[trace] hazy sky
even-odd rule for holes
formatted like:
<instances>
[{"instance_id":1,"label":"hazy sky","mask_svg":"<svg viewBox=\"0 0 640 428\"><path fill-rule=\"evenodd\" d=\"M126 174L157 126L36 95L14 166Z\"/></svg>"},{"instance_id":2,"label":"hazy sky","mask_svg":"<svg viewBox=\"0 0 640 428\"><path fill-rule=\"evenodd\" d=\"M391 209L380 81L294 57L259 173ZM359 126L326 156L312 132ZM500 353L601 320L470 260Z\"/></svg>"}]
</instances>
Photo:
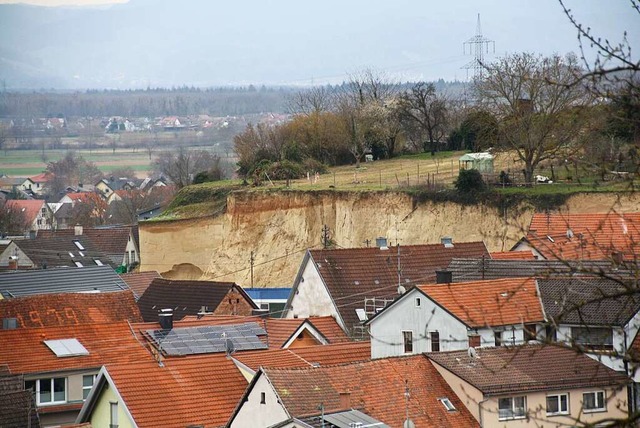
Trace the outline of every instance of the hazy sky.
<instances>
[{"instance_id":1,"label":"hazy sky","mask_svg":"<svg viewBox=\"0 0 640 428\"><path fill-rule=\"evenodd\" d=\"M558 0L327 0L312 2L300 0L122 0L110 7L86 8L0 6L0 77L11 87L30 87L42 85L77 87L135 87L183 85L306 84L343 81L350 73L367 68L384 72L399 80L464 80L468 76L463 66L474 58L463 53L463 42L473 36L476 30L477 13L481 14L483 35L495 42L495 54L490 50L487 60L510 53L527 51L545 54L578 52L577 31L563 14ZM620 42L626 29L635 56L640 48L640 14L633 10L629 0L564 0L574 11L579 21L604 38ZM106 0L30 0L31 4L54 6L62 4L104 4ZM15 0L0 0L0 3L11 3Z\"/></svg>"},{"instance_id":2,"label":"hazy sky","mask_svg":"<svg viewBox=\"0 0 640 428\"><path fill-rule=\"evenodd\" d=\"M30 0L26 1L20 0L0 0L0 4L19 4L19 3L36 5L43 6L75 6L98 5L124 3L128 2L128 0Z\"/></svg>"}]
</instances>

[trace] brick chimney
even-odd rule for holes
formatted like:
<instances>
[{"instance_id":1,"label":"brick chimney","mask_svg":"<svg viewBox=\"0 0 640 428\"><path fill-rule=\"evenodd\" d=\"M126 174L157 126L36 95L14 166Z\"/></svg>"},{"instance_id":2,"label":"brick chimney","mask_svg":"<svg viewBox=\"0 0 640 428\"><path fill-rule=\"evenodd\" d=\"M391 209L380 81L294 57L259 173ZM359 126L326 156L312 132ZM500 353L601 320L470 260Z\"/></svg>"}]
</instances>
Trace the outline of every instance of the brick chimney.
<instances>
[{"instance_id":1,"label":"brick chimney","mask_svg":"<svg viewBox=\"0 0 640 428\"><path fill-rule=\"evenodd\" d=\"M347 409L351 409L351 404L350 395L351 395L350 391L339 392L340 405L340 409L344 410Z\"/></svg>"},{"instance_id":2,"label":"brick chimney","mask_svg":"<svg viewBox=\"0 0 640 428\"><path fill-rule=\"evenodd\" d=\"M79 224L76 224L74 228L74 234L75 236L79 236L83 235L83 226Z\"/></svg>"}]
</instances>

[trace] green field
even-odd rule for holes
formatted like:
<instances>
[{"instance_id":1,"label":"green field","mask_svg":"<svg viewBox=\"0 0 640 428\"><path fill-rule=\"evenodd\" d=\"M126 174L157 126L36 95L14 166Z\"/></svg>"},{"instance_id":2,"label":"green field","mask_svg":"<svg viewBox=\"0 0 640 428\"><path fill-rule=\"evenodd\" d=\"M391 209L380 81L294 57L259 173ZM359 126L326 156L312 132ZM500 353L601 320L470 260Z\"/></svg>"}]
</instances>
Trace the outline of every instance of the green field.
<instances>
[{"instance_id":1,"label":"green field","mask_svg":"<svg viewBox=\"0 0 640 428\"><path fill-rule=\"evenodd\" d=\"M84 149L73 150L87 160L95 163L102 172L108 173L118 168L131 167L139 176L144 177L151 171L153 158L160 150L153 151L151 161L148 152L143 149L117 148L114 154L113 149L96 149L92 150ZM60 150L44 150L44 157L42 150L9 150L0 152L0 174L19 177L37 175L46 169L46 162L58 161L70 150L62 149ZM193 147L192 149L202 150L207 148L201 147Z\"/></svg>"}]
</instances>

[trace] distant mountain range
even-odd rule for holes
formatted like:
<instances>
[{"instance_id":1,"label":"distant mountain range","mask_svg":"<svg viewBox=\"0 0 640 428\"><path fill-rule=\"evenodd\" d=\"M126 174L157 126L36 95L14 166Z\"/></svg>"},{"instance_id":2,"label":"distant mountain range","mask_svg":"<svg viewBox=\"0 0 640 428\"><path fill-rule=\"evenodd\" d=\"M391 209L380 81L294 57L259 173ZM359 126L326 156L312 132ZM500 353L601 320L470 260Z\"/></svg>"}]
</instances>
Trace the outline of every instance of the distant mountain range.
<instances>
[{"instance_id":1,"label":"distant mountain range","mask_svg":"<svg viewBox=\"0 0 640 428\"><path fill-rule=\"evenodd\" d=\"M375 10L371 10L370 2L355 0L347 5L337 0L331 0L310 4L292 0L262 1L133 0L129 3L99 8L88 7L76 8L0 5L0 84L5 83L8 88L124 88L167 87L184 85L207 86L231 84L308 84L346 79L346 73L367 67L393 67L424 60L420 53L422 42L414 36L421 26L421 17L410 13L410 0L395 2L376 1ZM387 19L392 10L397 15L398 21ZM453 34L456 44L463 36ZM396 47L401 38L402 50ZM469 58L461 58L463 64Z\"/></svg>"}]
</instances>

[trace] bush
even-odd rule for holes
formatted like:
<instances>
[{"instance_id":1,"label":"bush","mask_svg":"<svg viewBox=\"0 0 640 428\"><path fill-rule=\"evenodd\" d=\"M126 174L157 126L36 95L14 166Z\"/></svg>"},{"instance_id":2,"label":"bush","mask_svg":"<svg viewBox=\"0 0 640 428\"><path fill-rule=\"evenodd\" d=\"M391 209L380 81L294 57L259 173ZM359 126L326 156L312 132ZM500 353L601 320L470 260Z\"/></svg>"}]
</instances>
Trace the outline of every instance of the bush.
<instances>
[{"instance_id":1,"label":"bush","mask_svg":"<svg viewBox=\"0 0 640 428\"><path fill-rule=\"evenodd\" d=\"M486 187L485 183L481 174L478 170L473 169L467 170L461 169L455 183L455 189L460 193L465 193L480 192L484 191Z\"/></svg>"},{"instance_id":2,"label":"bush","mask_svg":"<svg viewBox=\"0 0 640 428\"><path fill-rule=\"evenodd\" d=\"M267 172L271 180L282 180L302 178L306 174L301 164L286 160L283 161L272 163L269 168Z\"/></svg>"},{"instance_id":3,"label":"bush","mask_svg":"<svg viewBox=\"0 0 640 428\"><path fill-rule=\"evenodd\" d=\"M306 158L302 163L303 169L311 174L317 173L324 174L328 172L328 167L321 162L313 158Z\"/></svg>"}]
</instances>

